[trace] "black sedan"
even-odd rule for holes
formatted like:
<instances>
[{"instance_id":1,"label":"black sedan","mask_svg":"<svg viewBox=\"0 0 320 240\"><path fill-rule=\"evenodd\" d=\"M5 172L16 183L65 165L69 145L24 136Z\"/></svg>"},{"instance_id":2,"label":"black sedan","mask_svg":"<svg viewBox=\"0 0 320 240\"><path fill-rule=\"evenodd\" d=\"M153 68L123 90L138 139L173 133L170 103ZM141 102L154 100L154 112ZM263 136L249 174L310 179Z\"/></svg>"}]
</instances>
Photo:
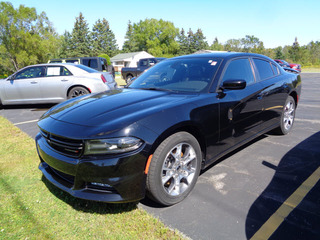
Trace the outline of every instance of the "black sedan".
<instances>
[{"instance_id":1,"label":"black sedan","mask_svg":"<svg viewBox=\"0 0 320 240\"><path fill-rule=\"evenodd\" d=\"M154 200L164 205L172 205L184 199L190 192L196 183L200 171L228 153L258 136L272 130L285 135L292 129L301 89L300 75L285 72L280 66L271 59L261 55L242 53L212 53L206 54L183 56L166 60L154 66L135 80L129 87L76 98L57 105L44 114L38 123L41 132L36 136L36 144L40 160L39 168L47 179L59 188L76 197L90 200L110 202L125 202L136 201L144 198L146 193Z\"/></svg>"}]
</instances>

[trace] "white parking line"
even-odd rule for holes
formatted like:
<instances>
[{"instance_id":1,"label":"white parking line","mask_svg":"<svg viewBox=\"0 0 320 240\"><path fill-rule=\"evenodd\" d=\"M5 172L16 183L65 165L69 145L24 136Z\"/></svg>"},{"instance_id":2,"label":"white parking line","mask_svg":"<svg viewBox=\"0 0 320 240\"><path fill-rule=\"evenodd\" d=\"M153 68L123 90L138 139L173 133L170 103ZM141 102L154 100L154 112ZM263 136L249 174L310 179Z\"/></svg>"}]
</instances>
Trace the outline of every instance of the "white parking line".
<instances>
[{"instance_id":1,"label":"white parking line","mask_svg":"<svg viewBox=\"0 0 320 240\"><path fill-rule=\"evenodd\" d=\"M37 122L39 120L37 119L35 120L33 120L21 122L13 124L13 125L17 126L18 125L29 123Z\"/></svg>"},{"instance_id":2,"label":"white parking line","mask_svg":"<svg viewBox=\"0 0 320 240\"><path fill-rule=\"evenodd\" d=\"M307 119L303 119L295 118L295 121L302 122L308 122L314 124L320 124L320 120L315 120Z\"/></svg>"}]
</instances>

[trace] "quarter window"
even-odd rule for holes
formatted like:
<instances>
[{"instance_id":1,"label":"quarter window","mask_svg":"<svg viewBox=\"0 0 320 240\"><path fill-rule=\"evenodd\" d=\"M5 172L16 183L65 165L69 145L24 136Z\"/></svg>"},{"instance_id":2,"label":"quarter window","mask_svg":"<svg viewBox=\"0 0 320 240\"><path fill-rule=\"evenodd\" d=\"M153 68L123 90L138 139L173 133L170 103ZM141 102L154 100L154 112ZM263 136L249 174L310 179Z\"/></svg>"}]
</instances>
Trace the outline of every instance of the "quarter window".
<instances>
[{"instance_id":1,"label":"quarter window","mask_svg":"<svg viewBox=\"0 0 320 240\"><path fill-rule=\"evenodd\" d=\"M279 73L278 67L274 64L271 64L274 74L274 75L278 75Z\"/></svg>"},{"instance_id":2,"label":"quarter window","mask_svg":"<svg viewBox=\"0 0 320 240\"><path fill-rule=\"evenodd\" d=\"M260 78L261 81L267 79L271 77L273 77L274 73L272 69L271 64L267 61L259 59L253 59L254 62L259 74Z\"/></svg>"},{"instance_id":3,"label":"quarter window","mask_svg":"<svg viewBox=\"0 0 320 240\"><path fill-rule=\"evenodd\" d=\"M249 59L245 58L244 59L240 59L232 60L227 67L223 77L223 81L230 80L245 80L247 83L247 85L254 83L254 76L252 70L251 63L250 65Z\"/></svg>"}]
</instances>

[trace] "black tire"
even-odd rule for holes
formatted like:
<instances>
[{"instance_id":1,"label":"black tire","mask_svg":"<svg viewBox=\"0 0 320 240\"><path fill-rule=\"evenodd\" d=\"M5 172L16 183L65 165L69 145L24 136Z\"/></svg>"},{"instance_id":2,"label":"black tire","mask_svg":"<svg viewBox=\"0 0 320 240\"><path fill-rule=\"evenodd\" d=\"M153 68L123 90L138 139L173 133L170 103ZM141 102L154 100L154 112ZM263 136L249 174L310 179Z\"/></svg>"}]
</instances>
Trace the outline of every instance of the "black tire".
<instances>
[{"instance_id":1,"label":"black tire","mask_svg":"<svg viewBox=\"0 0 320 240\"><path fill-rule=\"evenodd\" d=\"M134 77L131 75L127 75L126 78L126 83L129 84L131 83L131 79Z\"/></svg>"},{"instance_id":2,"label":"black tire","mask_svg":"<svg viewBox=\"0 0 320 240\"><path fill-rule=\"evenodd\" d=\"M296 106L295 101L292 96L288 96L288 97L283 108L283 109L280 121L280 126L273 131L277 134L284 135L288 134L291 130L293 126L295 115Z\"/></svg>"},{"instance_id":3,"label":"black tire","mask_svg":"<svg viewBox=\"0 0 320 240\"><path fill-rule=\"evenodd\" d=\"M147 193L150 198L163 205L168 206L178 203L188 196L188 195L193 189L199 175L200 171L202 155L200 146L196 138L187 132L179 132L170 136L161 143L154 152L150 165L147 177Z\"/></svg>"},{"instance_id":4,"label":"black tire","mask_svg":"<svg viewBox=\"0 0 320 240\"><path fill-rule=\"evenodd\" d=\"M83 87L74 87L69 91L68 95L68 99L73 98L84 95L91 93L85 88Z\"/></svg>"}]
</instances>

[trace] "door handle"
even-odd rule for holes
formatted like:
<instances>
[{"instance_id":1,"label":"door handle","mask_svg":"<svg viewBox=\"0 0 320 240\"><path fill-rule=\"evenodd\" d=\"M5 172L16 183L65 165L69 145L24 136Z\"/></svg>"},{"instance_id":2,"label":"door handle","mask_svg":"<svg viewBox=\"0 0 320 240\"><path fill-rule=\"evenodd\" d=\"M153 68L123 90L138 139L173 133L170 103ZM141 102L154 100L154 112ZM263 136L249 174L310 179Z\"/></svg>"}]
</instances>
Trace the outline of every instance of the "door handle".
<instances>
[{"instance_id":1,"label":"door handle","mask_svg":"<svg viewBox=\"0 0 320 240\"><path fill-rule=\"evenodd\" d=\"M69 80L63 79L60 81L65 82Z\"/></svg>"},{"instance_id":2,"label":"door handle","mask_svg":"<svg viewBox=\"0 0 320 240\"><path fill-rule=\"evenodd\" d=\"M37 84L39 82L33 81L29 83L33 84Z\"/></svg>"}]
</instances>

